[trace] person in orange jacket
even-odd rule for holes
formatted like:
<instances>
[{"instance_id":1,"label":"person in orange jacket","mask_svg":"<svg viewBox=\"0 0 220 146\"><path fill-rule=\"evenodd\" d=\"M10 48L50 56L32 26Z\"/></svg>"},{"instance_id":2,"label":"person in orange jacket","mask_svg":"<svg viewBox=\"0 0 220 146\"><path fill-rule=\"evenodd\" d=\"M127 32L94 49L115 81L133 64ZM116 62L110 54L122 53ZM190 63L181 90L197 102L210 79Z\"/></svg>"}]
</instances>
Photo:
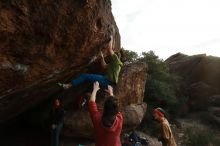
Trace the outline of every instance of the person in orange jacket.
<instances>
[{"instance_id":1,"label":"person in orange jacket","mask_svg":"<svg viewBox=\"0 0 220 146\"><path fill-rule=\"evenodd\" d=\"M177 146L177 145L174 138L173 134L168 121L165 117L164 114L164 110L161 108L156 108L154 109L153 110L153 116L155 120L159 122L161 127L160 129L161 133L160 131L160 136L158 138L159 141L161 141L163 146Z\"/></svg>"}]
</instances>

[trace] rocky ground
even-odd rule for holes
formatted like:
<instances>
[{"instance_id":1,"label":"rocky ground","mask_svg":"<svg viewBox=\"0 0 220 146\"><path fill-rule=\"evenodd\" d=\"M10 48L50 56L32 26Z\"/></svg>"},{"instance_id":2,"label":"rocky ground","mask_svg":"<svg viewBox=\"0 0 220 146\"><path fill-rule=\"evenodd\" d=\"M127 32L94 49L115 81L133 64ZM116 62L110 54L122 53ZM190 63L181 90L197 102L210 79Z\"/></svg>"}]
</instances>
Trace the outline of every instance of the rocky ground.
<instances>
[{"instance_id":1,"label":"rocky ground","mask_svg":"<svg viewBox=\"0 0 220 146\"><path fill-rule=\"evenodd\" d=\"M197 119L177 119L178 123L179 122L178 127L174 125L173 127L172 125L173 131L173 132L175 135L177 142L178 146L201 145L208 146L219 146L220 144L220 132L218 128L216 128L211 124L204 124L204 121L201 121Z\"/></svg>"},{"instance_id":2,"label":"rocky ground","mask_svg":"<svg viewBox=\"0 0 220 146\"><path fill-rule=\"evenodd\" d=\"M21 124L18 124L13 126L7 127L4 128L0 130L0 136L1 146L48 146L50 145L50 137L48 131L46 130L43 131L42 129L38 127L34 128L34 127L25 123ZM79 146L80 144L84 146L95 146L94 142L93 140L85 139L79 139L64 137L62 136L60 140L60 146ZM160 144L155 137L152 137L142 132L139 132L141 137L146 138L149 142L149 146L160 146Z\"/></svg>"},{"instance_id":3,"label":"rocky ground","mask_svg":"<svg viewBox=\"0 0 220 146\"><path fill-rule=\"evenodd\" d=\"M61 146L78 146L80 144L84 146L95 146L94 142L89 140L75 140L68 138L63 138L61 141ZM162 146L157 140L155 137L152 137L142 132L139 132L140 136L146 138L149 142L149 146Z\"/></svg>"},{"instance_id":4,"label":"rocky ground","mask_svg":"<svg viewBox=\"0 0 220 146\"><path fill-rule=\"evenodd\" d=\"M1 146L41 146L48 146L50 142L50 137L45 133L38 133L40 132L32 133L25 133L28 131L23 131L23 134L20 130L19 132L12 133L8 133L5 135L3 136L2 134L0 139L1 141ZM86 139L77 139L71 138L61 137L60 146L80 146L80 144L84 146L95 146L94 141ZM157 140L157 139L146 134L142 132L140 132L140 134L141 136L146 138L149 142L149 146L161 146L161 145Z\"/></svg>"},{"instance_id":5,"label":"rocky ground","mask_svg":"<svg viewBox=\"0 0 220 146\"><path fill-rule=\"evenodd\" d=\"M192 118L196 116L194 115L190 115L192 116L182 119L176 119L176 122L172 123L171 127L172 127L178 146L190 146L189 142L188 144L190 138L191 138L195 139L194 143L198 143L204 141L209 141L209 142L206 146L219 146L220 144L220 133L219 129L215 128L210 124L206 124L195 118ZM0 130L0 136L1 146L48 146L50 142L50 137L48 133L38 128L34 128L29 125L25 124L22 126L18 126L8 127L3 130ZM61 146L80 146L80 144L84 146L95 146L93 140L83 139L78 139L63 137L61 137ZM158 142L157 138L150 135L146 133L146 129L144 134L144 132L138 131L141 137L147 139L149 142L149 146L162 146L160 142ZM189 136L189 132L194 134L190 135ZM198 137L194 137L195 135L199 135Z\"/></svg>"}]
</instances>

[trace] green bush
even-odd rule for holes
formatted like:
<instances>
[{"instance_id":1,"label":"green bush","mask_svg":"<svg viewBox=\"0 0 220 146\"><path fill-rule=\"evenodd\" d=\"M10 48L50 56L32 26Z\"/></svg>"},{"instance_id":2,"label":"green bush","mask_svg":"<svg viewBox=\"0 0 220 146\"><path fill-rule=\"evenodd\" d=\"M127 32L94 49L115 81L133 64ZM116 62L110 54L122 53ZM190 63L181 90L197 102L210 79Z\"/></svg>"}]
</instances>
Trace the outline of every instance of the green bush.
<instances>
[{"instance_id":1,"label":"green bush","mask_svg":"<svg viewBox=\"0 0 220 146\"><path fill-rule=\"evenodd\" d=\"M176 102L176 85L178 78L178 77L172 74L170 74L169 69L166 63L161 59L159 59L159 57L155 55L153 51L148 51L150 52L143 52L141 58L138 59L147 63L149 67L148 72L149 76L149 80L147 82L145 93L145 101L149 101L154 100L159 101L163 101L169 104L172 104Z\"/></svg>"},{"instance_id":2,"label":"green bush","mask_svg":"<svg viewBox=\"0 0 220 146\"><path fill-rule=\"evenodd\" d=\"M214 134L211 134L213 133L201 127L194 125L191 126L187 127L185 131L185 144L188 146L208 146L213 142L215 138L214 139Z\"/></svg>"},{"instance_id":3,"label":"green bush","mask_svg":"<svg viewBox=\"0 0 220 146\"><path fill-rule=\"evenodd\" d=\"M137 60L138 58L138 54L136 52L132 51L126 50L122 48L122 61L127 63L131 63Z\"/></svg>"},{"instance_id":4,"label":"green bush","mask_svg":"<svg viewBox=\"0 0 220 146\"><path fill-rule=\"evenodd\" d=\"M180 108L184 107L186 105L188 98L182 95L179 96L178 94L181 90L180 85L179 87L179 82L181 79L179 76L172 74L169 72L169 68L166 62L165 62L156 55L155 55L153 51L145 52L142 53L142 56L138 56L136 52L125 50L123 50L123 55L124 61L129 62L133 62L137 61L144 62L148 65L148 79L146 83L145 90L145 94L144 101L148 103L148 105L152 105L153 108L157 106L160 106L164 108L168 111L170 112L175 111L171 114L175 114L178 115L176 111ZM178 95L178 98L175 97Z\"/></svg>"}]
</instances>

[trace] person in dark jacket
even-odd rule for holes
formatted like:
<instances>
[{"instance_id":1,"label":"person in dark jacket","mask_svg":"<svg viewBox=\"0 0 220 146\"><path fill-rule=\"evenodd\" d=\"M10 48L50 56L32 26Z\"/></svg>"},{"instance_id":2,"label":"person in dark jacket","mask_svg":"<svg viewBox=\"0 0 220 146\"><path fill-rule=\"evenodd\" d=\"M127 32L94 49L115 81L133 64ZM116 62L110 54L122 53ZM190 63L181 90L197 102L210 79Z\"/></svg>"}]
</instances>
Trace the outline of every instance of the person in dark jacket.
<instances>
[{"instance_id":1,"label":"person in dark jacket","mask_svg":"<svg viewBox=\"0 0 220 146\"><path fill-rule=\"evenodd\" d=\"M59 146L59 136L63 126L64 112L63 108L62 107L59 99L55 99L53 102L52 108L50 114L51 131L51 146Z\"/></svg>"}]
</instances>

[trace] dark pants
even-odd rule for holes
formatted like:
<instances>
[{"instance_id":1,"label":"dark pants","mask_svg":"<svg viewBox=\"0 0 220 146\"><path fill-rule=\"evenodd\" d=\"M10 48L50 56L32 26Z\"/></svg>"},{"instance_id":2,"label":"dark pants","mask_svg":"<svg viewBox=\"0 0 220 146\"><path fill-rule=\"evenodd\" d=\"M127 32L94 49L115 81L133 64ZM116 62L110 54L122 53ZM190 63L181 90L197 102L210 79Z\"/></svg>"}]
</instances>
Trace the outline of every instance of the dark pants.
<instances>
[{"instance_id":1,"label":"dark pants","mask_svg":"<svg viewBox=\"0 0 220 146\"><path fill-rule=\"evenodd\" d=\"M108 85L112 85L114 84L105 77L106 76L95 74L81 74L81 75L77 77L78 78L72 80L71 83L73 86L77 86L85 82L93 83L97 81L99 82L100 86L106 89L108 88Z\"/></svg>"},{"instance_id":2,"label":"dark pants","mask_svg":"<svg viewBox=\"0 0 220 146\"><path fill-rule=\"evenodd\" d=\"M61 130L63 126L63 123L61 123L55 126L57 127L53 129L51 129L51 146L59 146L59 137Z\"/></svg>"}]
</instances>

